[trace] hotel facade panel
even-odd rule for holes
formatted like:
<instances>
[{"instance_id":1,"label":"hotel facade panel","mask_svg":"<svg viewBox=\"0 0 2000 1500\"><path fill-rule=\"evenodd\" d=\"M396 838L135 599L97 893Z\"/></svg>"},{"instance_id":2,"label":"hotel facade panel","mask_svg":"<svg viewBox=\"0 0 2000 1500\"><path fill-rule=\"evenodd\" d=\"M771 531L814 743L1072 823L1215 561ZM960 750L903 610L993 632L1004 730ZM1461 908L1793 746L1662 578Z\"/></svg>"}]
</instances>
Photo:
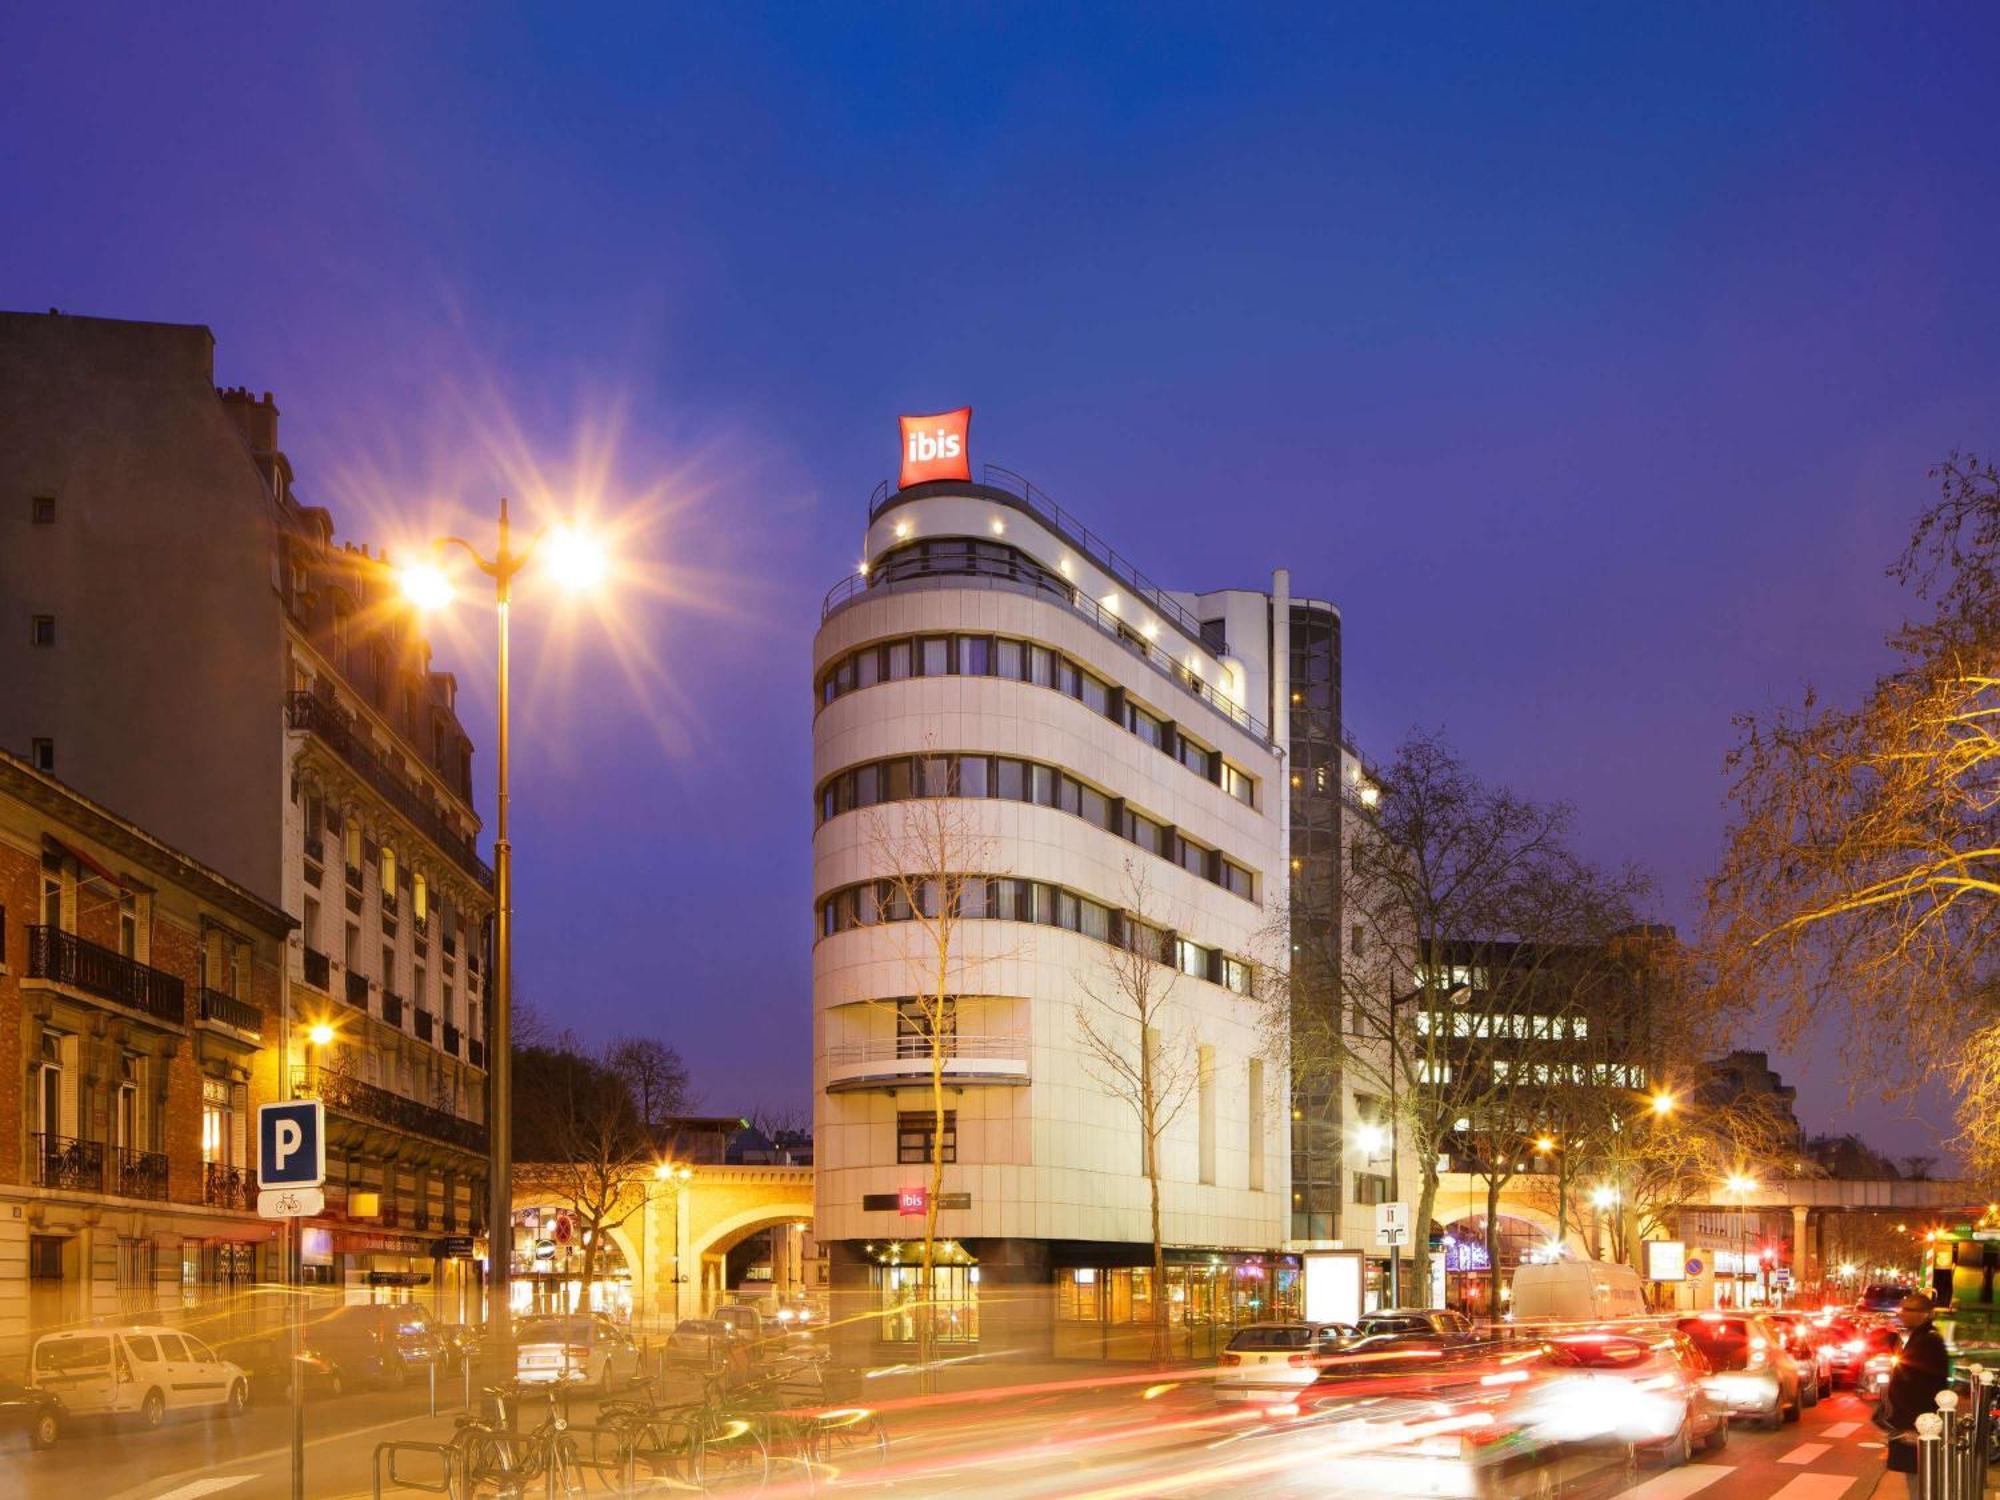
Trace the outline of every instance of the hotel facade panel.
<instances>
[{"instance_id":1,"label":"hotel facade panel","mask_svg":"<svg viewBox=\"0 0 2000 1500\"><path fill-rule=\"evenodd\" d=\"M1300 1286L1291 1186L1293 1109L1283 1029L1269 1024L1270 964L1284 961L1293 890L1289 585L1200 595L1164 591L1023 482L939 482L876 494L859 571L828 594L814 648L814 984L817 1234L828 1250L831 1287L856 1336L892 1345L914 1340L920 1201L933 1148L944 1155L937 1290L941 1339L1063 1354L1143 1354L1154 1297L1165 1298L1178 1350L1211 1353L1235 1325L1297 1306ZM1174 976L1155 1046L1193 1058L1192 1083L1160 1146L1166 1286L1152 1285L1148 1190L1139 1117L1093 1065L1077 1016L1117 992L1110 957L1142 941ZM901 919L890 878L928 869L906 816L935 797L971 876L954 933L953 1005L934 1023L909 998L934 987L919 923ZM947 1122L938 1145L930 1079L933 1028L943 1032Z\"/></svg>"}]
</instances>

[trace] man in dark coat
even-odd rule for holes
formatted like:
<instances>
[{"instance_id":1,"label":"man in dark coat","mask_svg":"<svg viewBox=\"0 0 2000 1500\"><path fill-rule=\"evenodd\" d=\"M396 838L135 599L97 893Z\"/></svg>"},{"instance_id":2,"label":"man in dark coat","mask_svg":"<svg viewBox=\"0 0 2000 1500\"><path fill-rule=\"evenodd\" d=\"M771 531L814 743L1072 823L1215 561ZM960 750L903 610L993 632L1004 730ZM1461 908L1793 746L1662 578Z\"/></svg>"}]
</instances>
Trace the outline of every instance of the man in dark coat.
<instances>
[{"instance_id":1,"label":"man in dark coat","mask_svg":"<svg viewBox=\"0 0 2000 1500\"><path fill-rule=\"evenodd\" d=\"M1890 1435L1887 1451L1887 1473L1893 1477L1915 1473L1917 1448L1912 1438L1916 1417L1936 1410L1935 1396L1949 1385L1949 1355L1932 1318L1933 1304L1929 1297L1914 1293L1903 1300L1898 1313L1906 1333L1883 1396L1880 1421ZM1876 1500L1912 1493L1908 1481L1888 1477L1875 1492Z\"/></svg>"}]
</instances>

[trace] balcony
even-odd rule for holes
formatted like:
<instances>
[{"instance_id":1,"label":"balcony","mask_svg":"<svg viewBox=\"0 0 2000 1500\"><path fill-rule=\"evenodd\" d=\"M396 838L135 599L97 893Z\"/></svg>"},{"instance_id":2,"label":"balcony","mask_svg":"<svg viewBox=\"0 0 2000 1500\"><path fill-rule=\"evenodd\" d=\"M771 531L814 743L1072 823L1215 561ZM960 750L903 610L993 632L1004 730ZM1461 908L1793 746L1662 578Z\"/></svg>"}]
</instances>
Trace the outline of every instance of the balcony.
<instances>
[{"instance_id":1,"label":"balcony","mask_svg":"<svg viewBox=\"0 0 2000 1500\"><path fill-rule=\"evenodd\" d=\"M369 1008L369 982L364 975L349 970L345 976L346 999L349 1004L364 1011Z\"/></svg>"},{"instance_id":2,"label":"balcony","mask_svg":"<svg viewBox=\"0 0 2000 1500\"><path fill-rule=\"evenodd\" d=\"M323 952L307 947L303 953L303 979L306 984L330 995L330 957Z\"/></svg>"},{"instance_id":3,"label":"balcony","mask_svg":"<svg viewBox=\"0 0 2000 1500\"><path fill-rule=\"evenodd\" d=\"M493 889L493 872L478 856L472 841L449 825L437 804L383 761L335 706L311 692L292 692L287 699L288 728L312 733L332 750L378 794L485 889Z\"/></svg>"},{"instance_id":4,"label":"balcony","mask_svg":"<svg viewBox=\"0 0 2000 1500\"><path fill-rule=\"evenodd\" d=\"M402 997L384 989L382 997L382 1017L390 1026L401 1028L405 1003Z\"/></svg>"},{"instance_id":5,"label":"balcony","mask_svg":"<svg viewBox=\"0 0 2000 1500\"><path fill-rule=\"evenodd\" d=\"M433 1041L435 1030L435 1019L432 1013L419 1007L415 1012L415 1034L419 1040L428 1043Z\"/></svg>"},{"instance_id":6,"label":"balcony","mask_svg":"<svg viewBox=\"0 0 2000 1500\"><path fill-rule=\"evenodd\" d=\"M231 995L205 987L199 992L200 1017L203 1021L220 1023L255 1036L261 1036L262 1012L257 1006Z\"/></svg>"},{"instance_id":7,"label":"balcony","mask_svg":"<svg viewBox=\"0 0 2000 1500\"><path fill-rule=\"evenodd\" d=\"M459 1055L461 1048L461 1033L457 1026L447 1021L443 1028L443 1048L446 1053L455 1056Z\"/></svg>"},{"instance_id":8,"label":"balcony","mask_svg":"<svg viewBox=\"0 0 2000 1500\"><path fill-rule=\"evenodd\" d=\"M234 1209L242 1209L252 1206L255 1194L249 1170L219 1162L204 1162L202 1193L202 1202L210 1206Z\"/></svg>"},{"instance_id":9,"label":"balcony","mask_svg":"<svg viewBox=\"0 0 2000 1500\"><path fill-rule=\"evenodd\" d=\"M165 1154L121 1147L112 1151L109 1191L125 1197L164 1201L168 1198L168 1159Z\"/></svg>"},{"instance_id":10,"label":"balcony","mask_svg":"<svg viewBox=\"0 0 2000 1500\"><path fill-rule=\"evenodd\" d=\"M43 1133L33 1133L30 1137L35 1185L47 1188L102 1193L105 1186L105 1149L103 1143Z\"/></svg>"},{"instance_id":11,"label":"balcony","mask_svg":"<svg viewBox=\"0 0 2000 1500\"><path fill-rule=\"evenodd\" d=\"M928 1082L931 1071L930 1047L922 1038L907 1037L831 1045L827 1050L827 1090L831 1092L880 1087L911 1086ZM973 1085L1026 1085L1029 1080L1029 1046L1026 1037L960 1035L947 1039L947 1055L943 1063L943 1080L952 1088Z\"/></svg>"},{"instance_id":12,"label":"balcony","mask_svg":"<svg viewBox=\"0 0 2000 1500\"><path fill-rule=\"evenodd\" d=\"M481 1156L487 1152L487 1127L328 1069L307 1067L293 1069L293 1093L296 1098L321 1100L332 1111L357 1119L423 1135Z\"/></svg>"},{"instance_id":13,"label":"balcony","mask_svg":"<svg viewBox=\"0 0 2000 1500\"><path fill-rule=\"evenodd\" d=\"M181 979L51 926L31 926L28 977L62 984L176 1024L186 1022L185 988Z\"/></svg>"}]
</instances>

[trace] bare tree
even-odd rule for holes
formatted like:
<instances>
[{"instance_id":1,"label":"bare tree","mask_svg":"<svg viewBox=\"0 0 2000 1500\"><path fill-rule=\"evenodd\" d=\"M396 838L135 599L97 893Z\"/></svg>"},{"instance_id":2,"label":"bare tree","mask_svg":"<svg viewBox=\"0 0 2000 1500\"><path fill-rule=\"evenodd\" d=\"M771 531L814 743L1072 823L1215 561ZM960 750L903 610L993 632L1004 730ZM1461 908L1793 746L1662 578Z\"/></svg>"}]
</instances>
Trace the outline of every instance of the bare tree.
<instances>
[{"instance_id":1,"label":"bare tree","mask_svg":"<svg viewBox=\"0 0 2000 1500\"><path fill-rule=\"evenodd\" d=\"M582 1242L581 1296L588 1297L606 1237L643 1207L645 1186L654 1166L652 1144L626 1083L603 1058L592 1056L566 1031L551 1041L514 1049L514 1129L520 1183L546 1193L573 1217ZM503 1246L507 1236L496 1233L494 1244Z\"/></svg>"},{"instance_id":2,"label":"bare tree","mask_svg":"<svg viewBox=\"0 0 2000 1500\"><path fill-rule=\"evenodd\" d=\"M1100 972L1076 981L1081 998L1074 1008L1075 1027L1084 1069L1106 1092L1132 1110L1142 1146L1141 1166L1148 1185L1152 1258L1152 1352L1155 1363L1164 1364L1170 1355L1161 1198L1161 1139L1185 1106L1199 1081L1199 1055L1193 1033L1172 1002L1180 975L1171 930L1159 924L1146 875L1129 860L1125 862L1126 910L1119 920L1115 943L1104 947Z\"/></svg>"},{"instance_id":3,"label":"bare tree","mask_svg":"<svg viewBox=\"0 0 2000 1500\"><path fill-rule=\"evenodd\" d=\"M915 795L871 811L866 833L879 878L863 893L863 923L882 922L899 934L914 994L897 1013L899 1046L911 1033L925 1050L930 1094L929 1173L925 1204L917 1323L919 1363L929 1372L936 1359L936 1247L947 1129L945 1070L956 1040L958 1000L972 989L975 974L994 956L971 945L963 923L987 915L992 842L978 827L955 782L957 761L944 755L923 754L908 769Z\"/></svg>"},{"instance_id":4,"label":"bare tree","mask_svg":"<svg viewBox=\"0 0 2000 1500\"><path fill-rule=\"evenodd\" d=\"M1584 865L1568 847L1569 809L1538 804L1479 781L1440 736L1418 732L1407 738L1378 778L1382 794L1351 840L1341 894L1347 940L1325 921L1290 921L1290 967L1266 1014L1291 1040L1295 1080L1333 1090L1346 1078L1387 1101L1397 1156L1407 1148L1418 1163L1419 1190L1412 1232L1414 1300L1429 1296L1429 1228L1438 1198L1440 1163L1467 1122L1509 1114L1516 1084L1481 1053L1476 1016L1492 1011L1491 999L1516 987L1508 972L1537 961L1535 945L1562 940L1578 891L1642 887L1637 875L1605 875Z\"/></svg>"},{"instance_id":5,"label":"bare tree","mask_svg":"<svg viewBox=\"0 0 2000 1500\"><path fill-rule=\"evenodd\" d=\"M626 1037L615 1040L606 1050L605 1062L628 1087L641 1120L650 1130L687 1107L689 1082L686 1066L675 1049L652 1037Z\"/></svg>"},{"instance_id":6,"label":"bare tree","mask_svg":"<svg viewBox=\"0 0 2000 1500\"><path fill-rule=\"evenodd\" d=\"M1928 617L1908 621L1889 638L1900 659L1853 708L1828 706L1810 692L1795 711L1740 720L1741 738L1730 759L1734 811L1724 858L1709 887L1709 925L1729 1000L1775 1000L1788 1041L1833 1015L1844 1019L1854 1075L1891 1094L1940 1077L1959 1088L1961 1141L1975 1171L2000 1172L2000 1072L2000 919L2000 556L2000 470L1956 454L1935 472L1942 495L1919 519L1907 552L1891 571L1933 607Z\"/></svg>"}]
</instances>

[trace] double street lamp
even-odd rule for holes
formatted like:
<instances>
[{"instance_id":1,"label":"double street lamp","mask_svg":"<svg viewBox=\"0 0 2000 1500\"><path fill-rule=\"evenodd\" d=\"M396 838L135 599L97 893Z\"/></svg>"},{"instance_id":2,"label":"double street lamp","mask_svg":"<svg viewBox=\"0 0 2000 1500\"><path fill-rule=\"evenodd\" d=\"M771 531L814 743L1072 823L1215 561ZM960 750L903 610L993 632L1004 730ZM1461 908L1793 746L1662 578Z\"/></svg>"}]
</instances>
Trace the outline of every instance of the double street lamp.
<instances>
[{"instance_id":1,"label":"double street lamp","mask_svg":"<svg viewBox=\"0 0 2000 1500\"><path fill-rule=\"evenodd\" d=\"M491 986L487 998L487 1043L489 1162L488 1243L488 1335L498 1340L504 1361L511 1344L512 1158L511 1135L511 1019L512 853L509 832L510 792L510 698L509 620L514 580L539 553L549 574L563 587L582 593L599 585L608 570L603 550L572 527L543 528L518 549L513 539L506 498L499 501L497 549L490 560L460 536L447 536L431 544L434 556L456 545L493 582L497 621L497 778L494 865L496 893L495 940ZM449 575L435 560L406 567L400 576L404 594L420 611L442 609L456 593Z\"/></svg>"}]
</instances>

